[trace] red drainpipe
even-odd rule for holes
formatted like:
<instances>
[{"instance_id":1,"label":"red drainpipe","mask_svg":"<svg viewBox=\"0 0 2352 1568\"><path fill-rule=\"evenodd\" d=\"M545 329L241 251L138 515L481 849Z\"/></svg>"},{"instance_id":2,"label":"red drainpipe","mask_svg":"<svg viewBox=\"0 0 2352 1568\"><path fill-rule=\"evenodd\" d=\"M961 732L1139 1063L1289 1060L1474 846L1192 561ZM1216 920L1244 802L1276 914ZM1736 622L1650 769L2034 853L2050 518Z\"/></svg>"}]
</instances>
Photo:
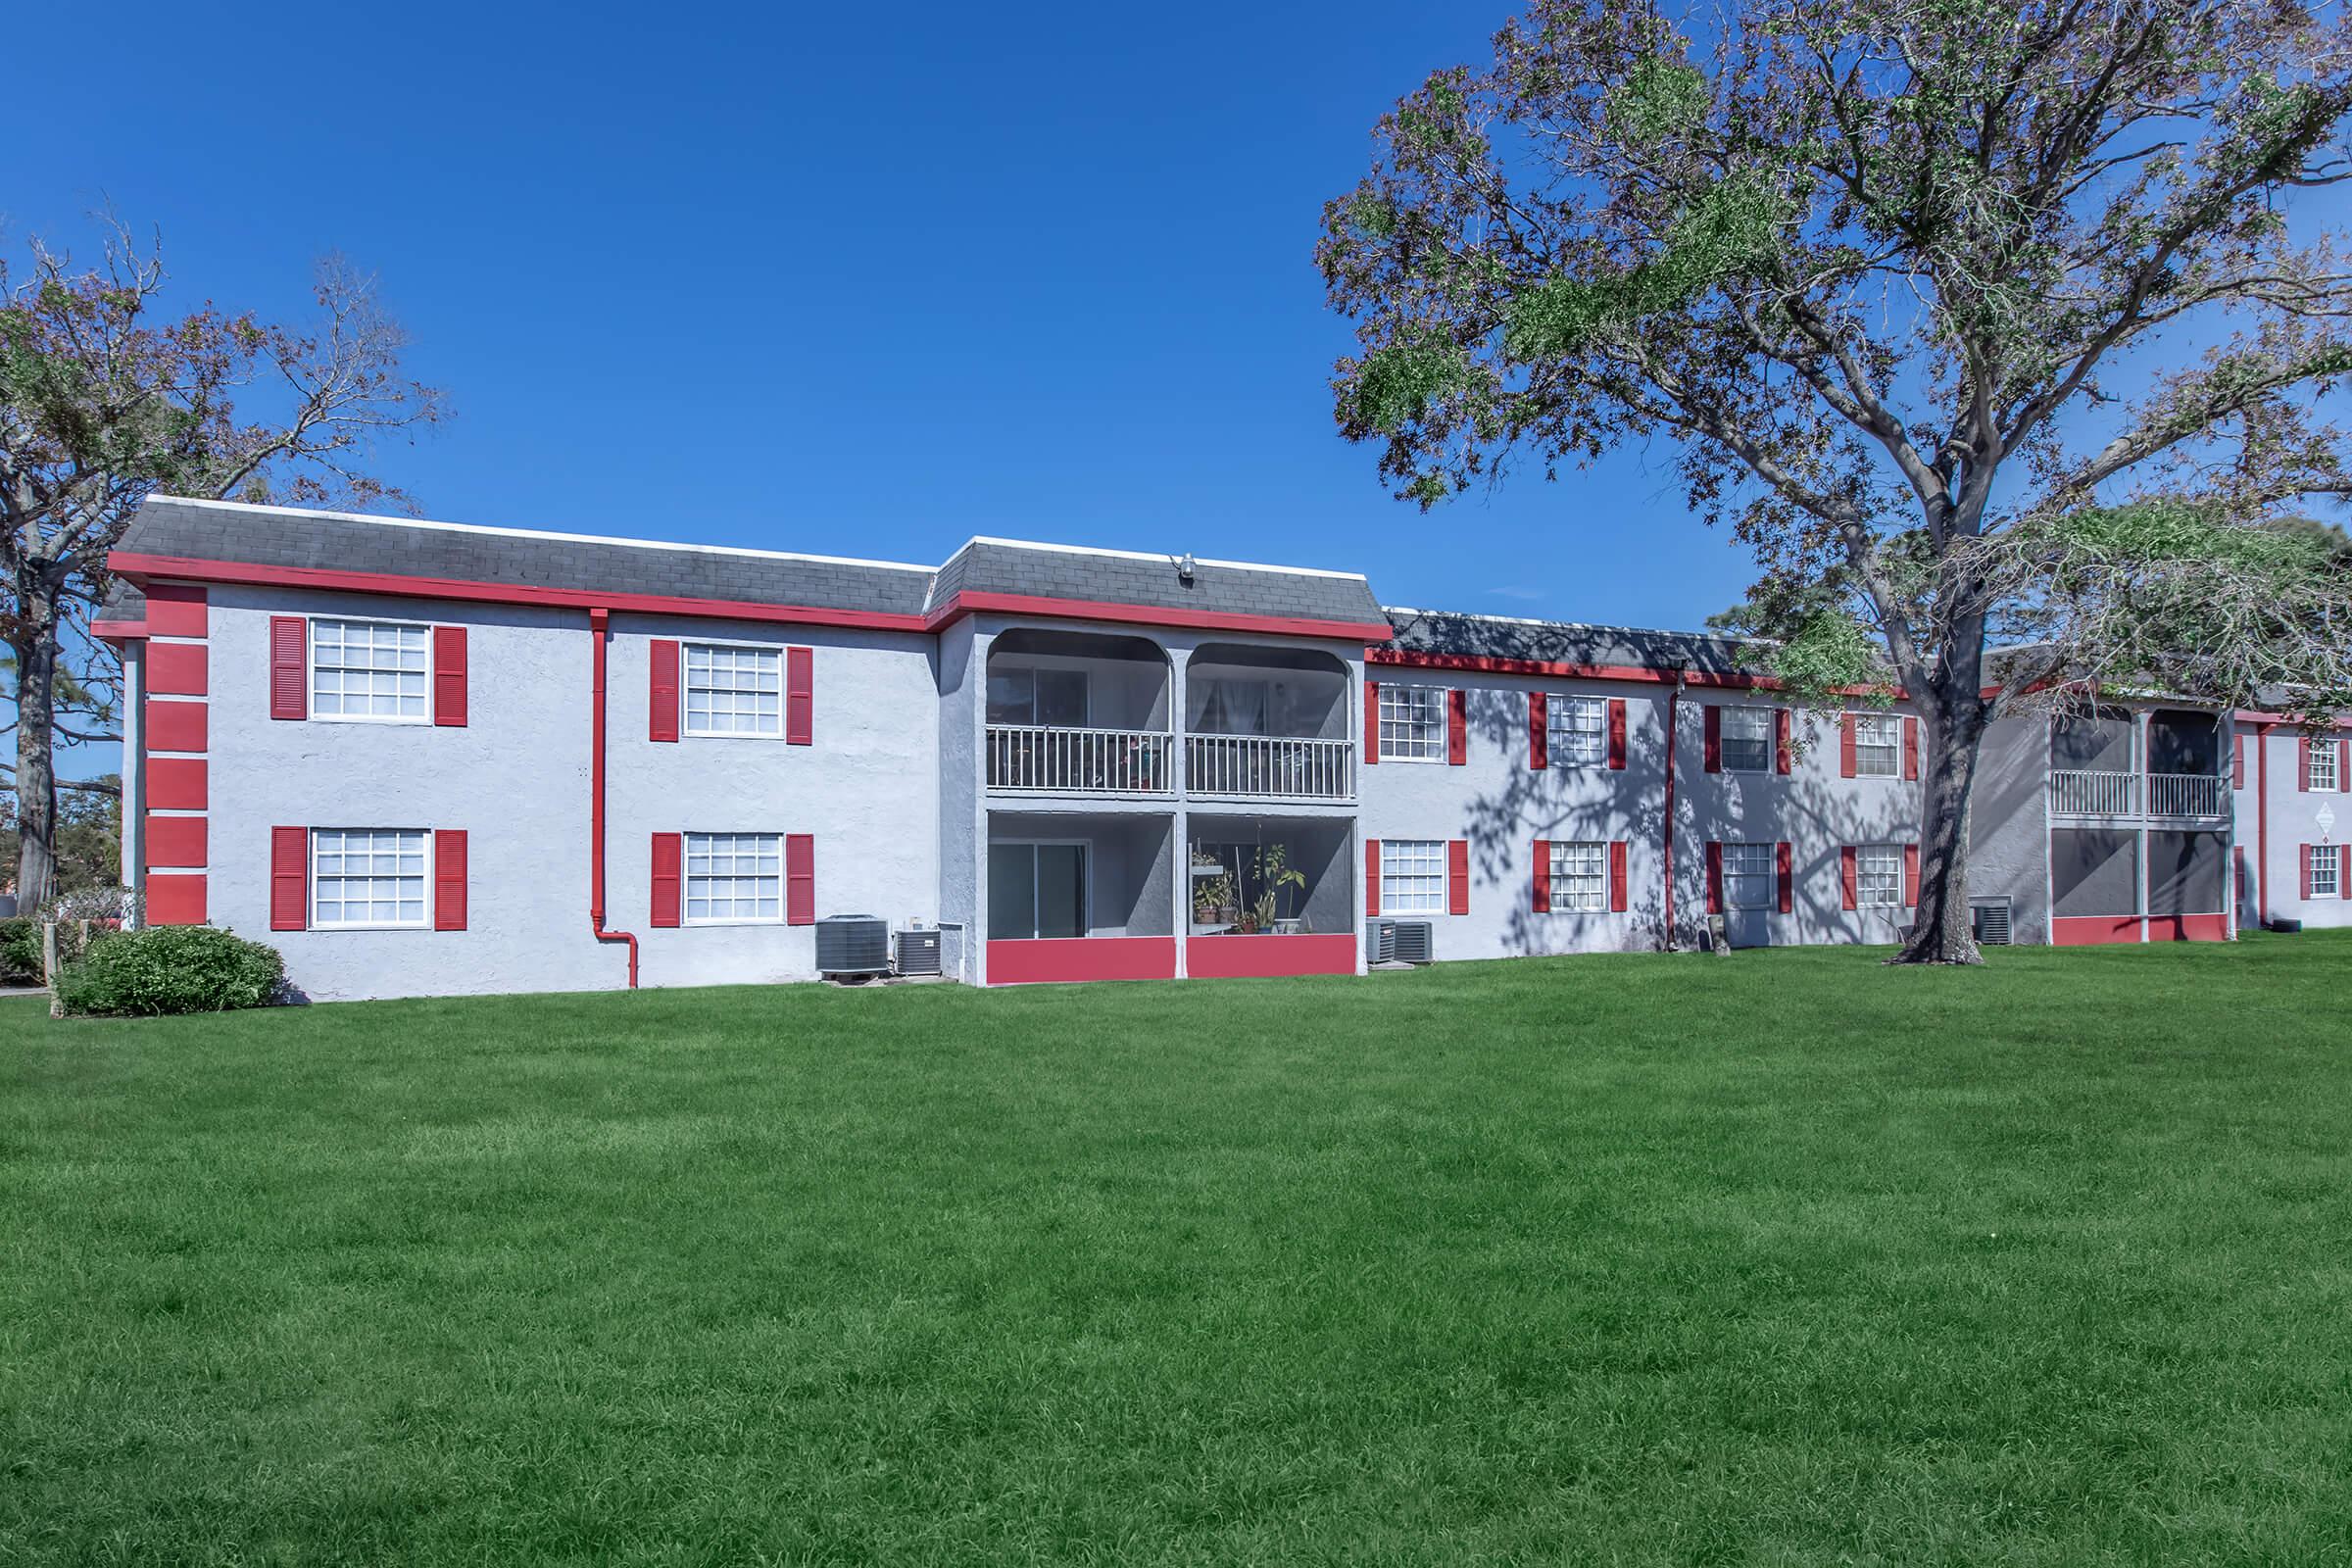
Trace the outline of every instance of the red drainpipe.
<instances>
[{"instance_id":1,"label":"red drainpipe","mask_svg":"<svg viewBox=\"0 0 2352 1568\"><path fill-rule=\"evenodd\" d=\"M627 944L630 989L638 988L638 942L634 934L605 929L606 863L607 636L609 614L599 607L589 612L592 640L592 689L591 923L597 942Z\"/></svg>"},{"instance_id":2,"label":"red drainpipe","mask_svg":"<svg viewBox=\"0 0 2352 1568\"><path fill-rule=\"evenodd\" d=\"M1663 905L1663 949L1670 951L1675 947L1674 817L1676 787L1675 758L1679 703L1684 688L1685 672L1678 672L1675 686L1669 697L1666 719L1664 808L1662 826Z\"/></svg>"},{"instance_id":3,"label":"red drainpipe","mask_svg":"<svg viewBox=\"0 0 2352 1568\"><path fill-rule=\"evenodd\" d=\"M2273 726L2266 722L2255 725L2256 750L2255 785L2257 796L2255 872L2258 927L2268 929L2268 919L2267 787L2267 742Z\"/></svg>"}]
</instances>

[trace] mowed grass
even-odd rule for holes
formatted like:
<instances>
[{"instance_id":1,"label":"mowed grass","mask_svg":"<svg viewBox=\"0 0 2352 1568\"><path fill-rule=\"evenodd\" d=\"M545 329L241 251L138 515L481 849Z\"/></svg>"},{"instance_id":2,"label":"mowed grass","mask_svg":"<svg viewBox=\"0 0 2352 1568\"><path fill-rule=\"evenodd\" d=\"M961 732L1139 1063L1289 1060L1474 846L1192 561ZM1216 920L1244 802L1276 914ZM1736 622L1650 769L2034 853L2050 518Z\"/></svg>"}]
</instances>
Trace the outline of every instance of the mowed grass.
<instances>
[{"instance_id":1,"label":"mowed grass","mask_svg":"<svg viewBox=\"0 0 2352 1568\"><path fill-rule=\"evenodd\" d=\"M2352 1540L2352 933L2193 948L2001 953L1981 972L1893 970L1856 950L1518 961L1339 980L1026 990L777 988L346 1005L162 1022L51 1024L38 1002L0 1005L0 1561L165 1563L2345 1563Z\"/></svg>"}]
</instances>

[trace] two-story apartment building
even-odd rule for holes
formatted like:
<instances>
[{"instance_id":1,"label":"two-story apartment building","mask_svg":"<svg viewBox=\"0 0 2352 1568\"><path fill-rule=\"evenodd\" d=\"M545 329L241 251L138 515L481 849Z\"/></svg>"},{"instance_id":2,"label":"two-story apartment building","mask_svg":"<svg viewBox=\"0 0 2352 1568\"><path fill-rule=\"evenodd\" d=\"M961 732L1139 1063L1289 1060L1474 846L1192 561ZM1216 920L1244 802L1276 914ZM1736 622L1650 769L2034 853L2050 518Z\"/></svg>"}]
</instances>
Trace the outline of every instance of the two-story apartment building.
<instances>
[{"instance_id":1,"label":"two-story apartment building","mask_svg":"<svg viewBox=\"0 0 2352 1568\"><path fill-rule=\"evenodd\" d=\"M124 864L152 922L211 922L270 939L316 998L743 982L811 977L818 918L857 912L941 930L951 972L975 983L1359 972L1366 918L1427 920L1439 959L1694 944L1714 913L1734 944L1893 940L1917 902L1920 727L1898 705L1827 715L1782 703L1737 639L1384 609L1361 574L977 539L935 566L158 499L142 510L113 560L127 587L96 628L123 652L127 697ZM2229 723L2218 715L2132 711L2111 726L2011 722L1992 750L1975 883L2022 942L2225 936L2232 917L2212 866L2230 861Z\"/></svg>"}]
</instances>

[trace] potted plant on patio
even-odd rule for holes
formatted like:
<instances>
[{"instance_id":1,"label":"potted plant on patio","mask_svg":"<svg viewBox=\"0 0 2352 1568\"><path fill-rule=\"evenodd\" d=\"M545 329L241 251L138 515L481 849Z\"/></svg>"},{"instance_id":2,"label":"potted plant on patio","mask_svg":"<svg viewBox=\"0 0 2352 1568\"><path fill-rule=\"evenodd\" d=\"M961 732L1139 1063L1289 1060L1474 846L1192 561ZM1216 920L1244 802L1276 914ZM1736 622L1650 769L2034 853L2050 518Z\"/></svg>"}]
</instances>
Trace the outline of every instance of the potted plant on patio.
<instances>
[{"instance_id":1,"label":"potted plant on patio","mask_svg":"<svg viewBox=\"0 0 2352 1568\"><path fill-rule=\"evenodd\" d=\"M1279 844L1258 848L1254 861L1254 869L1261 891L1250 913L1248 929L1271 931L1292 922L1283 914L1284 893L1289 888L1304 888L1306 879L1301 871L1289 867L1287 860L1287 845Z\"/></svg>"}]
</instances>

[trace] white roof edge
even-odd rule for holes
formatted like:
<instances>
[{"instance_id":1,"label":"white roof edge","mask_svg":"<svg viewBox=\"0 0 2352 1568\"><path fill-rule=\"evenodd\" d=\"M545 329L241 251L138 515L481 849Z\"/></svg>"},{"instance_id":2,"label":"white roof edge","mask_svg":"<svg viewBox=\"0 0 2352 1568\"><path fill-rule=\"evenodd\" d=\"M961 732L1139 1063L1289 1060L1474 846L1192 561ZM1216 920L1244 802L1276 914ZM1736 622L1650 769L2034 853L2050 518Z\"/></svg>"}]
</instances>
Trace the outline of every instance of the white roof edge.
<instances>
[{"instance_id":1,"label":"white roof edge","mask_svg":"<svg viewBox=\"0 0 2352 1568\"><path fill-rule=\"evenodd\" d=\"M856 558L604 535L518 528L380 515L329 510L216 500L157 493L148 499L174 504L293 516L317 517L383 525L496 536L666 550L743 558L797 561L814 564L851 565L930 574L939 569L932 565Z\"/></svg>"},{"instance_id":2,"label":"white roof edge","mask_svg":"<svg viewBox=\"0 0 2352 1568\"><path fill-rule=\"evenodd\" d=\"M1075 546L990 536L974 535L956 553L972 545L987 545L1046 552L1144 561L1170 564L1180 559L1179 553L1135 551L1103 547ZM1331 569L1196 557L1199 565L1361 581L1369 581L1363 573Z\"/></svg>"},{"instance_id":3,"label":"white roof edge","mask_svg":"<svg viewBox=\"0 0 2352 1568\"><path fill-rule=\"evenodd\" d=\"M1400 606L1382 606L1390 615L1443 615L1511 624L1576 630L1630 633L1765 645L1772 645L1777 640L1727 631L1691 631L1664 628L1501 615L1479 612L1437 610Z\"/></svg>"}]
</instances>

